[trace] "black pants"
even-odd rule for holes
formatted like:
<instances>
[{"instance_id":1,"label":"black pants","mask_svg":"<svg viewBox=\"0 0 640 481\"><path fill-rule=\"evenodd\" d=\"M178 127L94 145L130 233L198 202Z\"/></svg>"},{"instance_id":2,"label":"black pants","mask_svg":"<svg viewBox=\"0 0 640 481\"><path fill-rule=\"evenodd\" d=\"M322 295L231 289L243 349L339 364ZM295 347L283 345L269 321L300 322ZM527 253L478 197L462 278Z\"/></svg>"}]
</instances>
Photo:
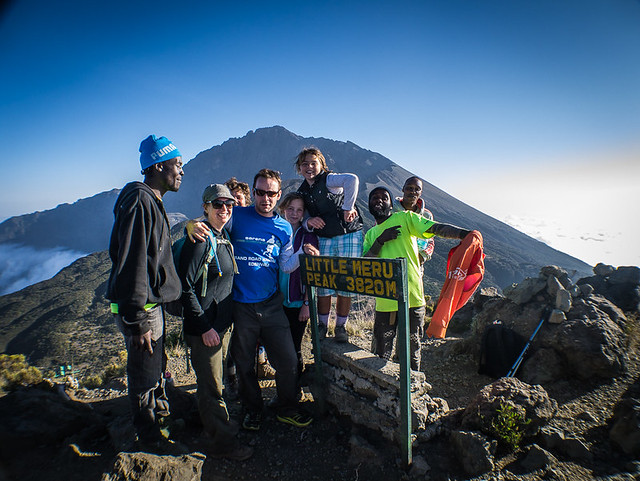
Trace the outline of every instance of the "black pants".
<instances>
[{"instance_id":1,"label":"black pants","mask_svg":"<svg viewBox=\"0 0 640 481\"><path fill-rule=\"evenodd\" d=\"M278 412L284 416L297 412L297 385L298 377L297 360L288 320L284 312L282 304L283 298L281 294L277 294L267 300L257 303L235 303L233 314L235 324L231 349L236 366L239 383L239 396L246 410L253 412L262 412L263 400L254 366L256 351L256 345L259 338L265 347L270 363L276 371L275 379L279 403Z\"/></svg>"},{"instance_id":2,"label":"black pants","mask_svg":"<svg viewBox=\"0 0 640 481\"><path fill-rule=\"evenodd\" d=\"M299 317L300 307L288 307L284 306L284 311L288 319L292 337L294 346L296 352L298 363L297 365L298 369L298 375L300 376L304 368L303 358L301 350L302 340L304 336L308 322L308 320L303 322L299 321Z\"/></svg>"},{"instance_id":3,"label":"black pants","mask_svg":"<svg viewBox=\"0 0 640 481\"><path fill-rule=\"evenodd\" d=\"M397 311L389 312L382 312L376 311L375 316L374 327L373 352L380 357L389 360L391 356L396 335L398 320ZM421 341L424 324L425 306L418 307L409 309L409 328L411 369L416 370L420 370L421 352Z\"/></svg>"}]
</instances>

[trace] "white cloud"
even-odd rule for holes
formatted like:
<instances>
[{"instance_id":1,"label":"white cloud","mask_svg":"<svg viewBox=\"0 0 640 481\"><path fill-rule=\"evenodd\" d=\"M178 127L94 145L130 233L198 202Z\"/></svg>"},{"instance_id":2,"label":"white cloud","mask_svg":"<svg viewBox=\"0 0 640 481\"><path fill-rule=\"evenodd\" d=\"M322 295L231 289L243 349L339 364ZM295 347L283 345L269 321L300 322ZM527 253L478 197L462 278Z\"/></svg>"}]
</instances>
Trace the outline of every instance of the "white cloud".
<instances>
[{"instance_id":1,"label":"white cloud","mask_svg":"<svg viewBox=\"0 0 640 481\"><path fill-rule=\"evenodd\" d=\"M59 248L39 250L35 248L10 244L1 244L0 249L0 295L5 295L46 279L50 278L77 259L88 254L81 252Z\"/></svg>"},{"instance_id":2,"label":"white cloud","mask_svg":"<svg viewBox=\"0 0 640 481\"><path fill-rule=\"evenodd\" d=\"M602 262L616 266L625 265L640 265L640 250L637 246L637 241L640 237L640 224L636 221L637 210L640 206L640 147L633 149L560 162L549 161L527 166L521 166L493 171L478 171L472 181L464 179L447 191L459 199L537 239L559 250L581 259L592 265Z\"/></svg>"}]
</instances>

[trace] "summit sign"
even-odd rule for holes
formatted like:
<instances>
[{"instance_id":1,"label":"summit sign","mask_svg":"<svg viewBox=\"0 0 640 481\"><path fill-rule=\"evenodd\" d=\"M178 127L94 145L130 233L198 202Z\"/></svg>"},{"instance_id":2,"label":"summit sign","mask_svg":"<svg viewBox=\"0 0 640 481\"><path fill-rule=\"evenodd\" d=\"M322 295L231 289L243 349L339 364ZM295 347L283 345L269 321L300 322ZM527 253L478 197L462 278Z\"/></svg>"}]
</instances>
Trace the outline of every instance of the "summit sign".
<instances>
[{"instance_id":1,"label":"summit sign","mask_svg":"<svg viewBox=\"0 0 640 481\"><path fill-rule=\"evenodd\" d=\"M302 282L310 286L325 288L397 300L402 297L402 276L401 261L397 259L363 258L312 256L301 256Z\"/></svg>"}]
</instances>

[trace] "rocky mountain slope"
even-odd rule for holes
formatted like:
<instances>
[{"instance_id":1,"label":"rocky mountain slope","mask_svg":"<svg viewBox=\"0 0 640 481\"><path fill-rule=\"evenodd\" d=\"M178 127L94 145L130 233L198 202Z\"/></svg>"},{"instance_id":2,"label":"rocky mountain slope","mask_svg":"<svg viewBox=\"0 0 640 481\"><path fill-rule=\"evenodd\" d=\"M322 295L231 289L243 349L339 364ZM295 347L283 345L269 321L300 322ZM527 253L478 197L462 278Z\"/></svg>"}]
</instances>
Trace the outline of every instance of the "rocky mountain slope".
<instances>
[{"instance_id":1,"label":"rocky mountain slope","mask_svg":"<svg viewBox=\"0 0 640 481\"><path fill-rule=\"evenodd\" d=\"M524 280L501 296L489 289L480 293L450 328L452 334L443 340L425 340L421 369L430 387L428 394L445 408L417 435L413 445L413 463L410 469L403 468L398 444L330 409L326 416L318 416L308 429L298 429L279 423L268 409L260 432L239 432L240 441L256 448L253 458L242 462L217 459L209 454L195 411L193 372L187 374L183 358L172 358L169 365L178 389L171 389L172 412L176 419L171 429L172 436L186 446L187 456L164 456L131 451L127 403L122 379L116 379L104 390L79 389L71 383L25 389L0 398L0 478L28 480L141 479L180 479L188 473L187 479L246 480L278 479L283 480L422 480L629 481L640 478L640 322L640 268L618 269L600 265L588 283L574 284L562 269L549 265L531 280ZM557 313L546 320L518 377L495 379L477 373L481 329L495 317L525 336L547 306ZM514 423L495 424L498 411L523 414L524 418ZM370 346L370 330L353 337L353 350ZM625 314L607 297L616 298L623 290L630 307ZM227 397L231 416L237 420L243 412L236 398ZM503 436L519 432L523 434L515 449L506 447ZM275 395L273 380L262 380L261 384L265 400ZM305 389L303 406L313 412L313 386ZM305 358L312 363L306 340Z\"/></svg>"}]
</instances>

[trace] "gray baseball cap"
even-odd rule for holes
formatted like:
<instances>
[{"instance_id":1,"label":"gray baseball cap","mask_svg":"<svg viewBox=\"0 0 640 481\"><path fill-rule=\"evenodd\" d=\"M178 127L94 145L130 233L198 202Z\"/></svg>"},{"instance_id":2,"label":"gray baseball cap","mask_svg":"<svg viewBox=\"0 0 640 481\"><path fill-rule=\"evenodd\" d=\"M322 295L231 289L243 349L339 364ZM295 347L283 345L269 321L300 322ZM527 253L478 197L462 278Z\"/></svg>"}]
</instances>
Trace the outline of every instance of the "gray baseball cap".
<instances>
[{"instance_id":1,"label":"gray baseball cap","mask_svg":"<svg viewBox=\"0 0 640 481\"><path fill-rule=\"evenodd\" d=\"M202 197L203 203L211 202L219 198L223 198L232 200L236 200L226 185L222 184L212 184L205 188Z\"/></svg>"}]
</instances>

